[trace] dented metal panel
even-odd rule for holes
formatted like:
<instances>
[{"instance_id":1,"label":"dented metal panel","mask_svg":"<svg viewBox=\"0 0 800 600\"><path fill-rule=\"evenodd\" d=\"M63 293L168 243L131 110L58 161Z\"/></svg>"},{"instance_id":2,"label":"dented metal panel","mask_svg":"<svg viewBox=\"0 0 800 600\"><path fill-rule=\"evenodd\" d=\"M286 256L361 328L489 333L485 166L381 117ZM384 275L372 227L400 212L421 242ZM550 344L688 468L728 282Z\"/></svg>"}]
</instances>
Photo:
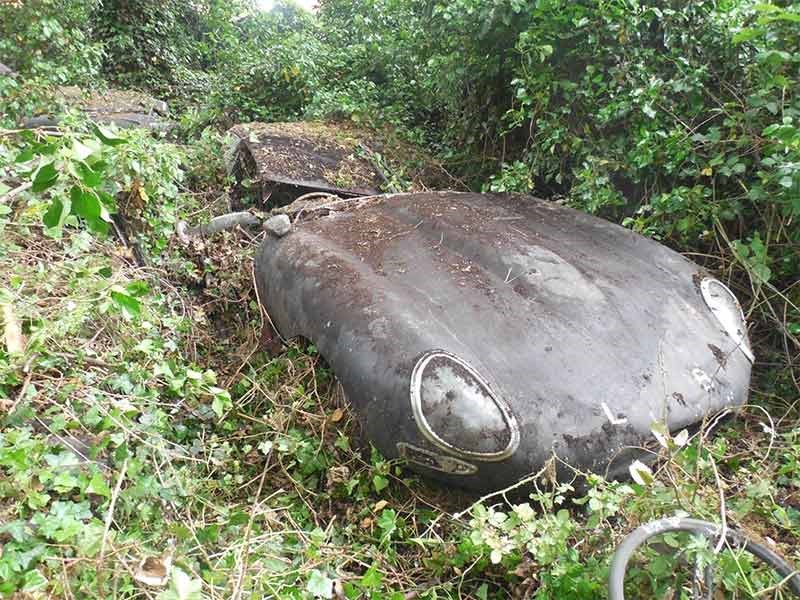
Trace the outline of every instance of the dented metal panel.
<instances>
[{"instance_id":1,"label":"dented metal panel","mask_svg":"<svg viewBox=\"0 0 800 600\"><path fill-rule=\"evenodd\" d=\"M372 442L388 457L404 456L415 469L443 481L478 490L497 489L539 469L553 454L578 468L612 475L625 473L639 447L652 439L652 423L663 422L674 432L696 423L709 413L745 402L752 363L742 348L747 333L742 319L737 329L745 338L731 337L730 302L713 311L704 298L702 281L708 276L698 266L664 246L601 219L528 196L441 192L368 197L349 201L297 220L289 235L265 240L256 261L259 296L284 337L303 336L313 341L332 366Z\"/></svg>"},{"instance_id":2,"label":"dented metal panel","mask_svg":"<svg viewBox=\"0 0 800 600\"><path fill-rule=\"evenodd\" d=\"M304 192L321 191L344 196L362 196L376 194L380 188L380 176L359 150L360 139L356 133L348 131L345 126L311 122L291 123L251 123L234 126L229 132L233 137L233 145L228 152L229 170L242 185L246 179L254 180L256 186L250 190L265 204L280 205Z\"/></svg>"}]
</instances>

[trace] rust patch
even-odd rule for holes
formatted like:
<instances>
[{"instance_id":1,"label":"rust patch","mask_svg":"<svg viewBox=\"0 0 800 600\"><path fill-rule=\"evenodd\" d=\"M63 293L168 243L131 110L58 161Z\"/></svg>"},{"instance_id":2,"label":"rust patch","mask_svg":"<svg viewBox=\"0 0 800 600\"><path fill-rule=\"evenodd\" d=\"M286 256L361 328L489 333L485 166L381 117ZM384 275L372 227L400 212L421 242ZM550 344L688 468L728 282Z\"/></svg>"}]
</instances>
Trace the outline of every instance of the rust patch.
<instances>
[{"instance_id":1,"label":"rust patch","mask_svg":"<svg viewBox=\"0 0 800 600\"><path fill-rule=\"evenodd\" d=\"M703 272L698 271L692 274L692 281L695 288L698 294L702 294L701 288L701 284L704 277Z\"/></svg>"},{"instance_id":2,"label":"rust patch","mask_svg":"<svg viewBox=\"0 0 800 600\"><path fill-rule=\"evenodd\" d=\"M728 356L717 346L710 343L706 345L711 351L720 367L724 369L727 364Z\"/></svg>"},{"instance_id":3,"label":"rust patch","mask_svg":"<svg viewBox=\"0 0 800 600\"><path fill-rule=\"evenodd\" d=\"M677 392L673 392L672 396L681 406L686 407L687 405L684 397L682 393Z\"/></svg>"}]
</instances>

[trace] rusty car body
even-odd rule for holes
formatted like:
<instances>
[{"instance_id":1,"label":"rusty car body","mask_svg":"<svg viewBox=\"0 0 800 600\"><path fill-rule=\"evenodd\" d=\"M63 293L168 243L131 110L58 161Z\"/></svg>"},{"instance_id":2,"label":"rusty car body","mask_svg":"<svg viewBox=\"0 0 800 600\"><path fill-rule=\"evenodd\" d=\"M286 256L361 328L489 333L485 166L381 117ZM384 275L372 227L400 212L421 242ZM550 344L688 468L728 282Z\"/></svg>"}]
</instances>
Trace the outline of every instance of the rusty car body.
<instances>
[{"instance_id":1,"label":"rusty car body","mask_svg":"<svg viewBox=\"0 0 800 600\"><path fill-rule=\"evenodd\" d=\"M571 473L564 465L612 476L624 475L643 445L654 439L651 429L656 422L675 432L699 423L706 415L746 401L752 360L743 314L733 293L697 265L664 246L614 224L550 202L522 195L435 192L364 197L297 212L291 233L282 237L268 236L256 256L256 275L259 297L282 336L310 339L333 368L369 439L386 457L403 457L414 470L447 483L482 491L501 488L535 472L557 455L558 478Z\"/></svg>"},{"instance_id":2,"label":"rusty car body","mask_svg":"<svg viewBox=\"0 0 800 600\"><path fill-rule=\"evenodd\" d=\"M265 123L237 124L229 130L232 142L227 152L226 160L228 172L238 181L239 195L250 195L257 205L276 206L285 204L297 197L310 192L325 192L344 197L355 197L377 194L381 186L381 177L365 155L372 151L364 145L364 132L349 130L344 125L319 122L299 122Z\"/></svg>"}]
</instances>

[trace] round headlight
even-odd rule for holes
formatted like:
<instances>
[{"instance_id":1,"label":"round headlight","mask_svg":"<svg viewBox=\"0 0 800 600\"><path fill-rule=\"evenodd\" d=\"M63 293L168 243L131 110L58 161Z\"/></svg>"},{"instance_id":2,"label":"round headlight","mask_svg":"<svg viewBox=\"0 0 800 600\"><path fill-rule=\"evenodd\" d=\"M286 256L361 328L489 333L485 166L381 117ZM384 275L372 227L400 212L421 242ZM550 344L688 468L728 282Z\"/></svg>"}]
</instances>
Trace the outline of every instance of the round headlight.
<instances>
[{"instance_id":1,"label":"round headlight","mask_svg":"<svg viewBox=\"0 0 800 600\"><path fill-rule=\"evenodd\" d=\"M754 362L754 356L749 342L744 315L738 300L729 288L716 279L706 278L701 281L701 293L706 303L719 322L723 329L750 361Z\"/></svg>"},{"instance_id":2,"label":"round headlight","mask_svg":"<svg viewBox=\"0 0 800 600\"><path fill-rule=\"evenodd\" d=\"M433 350L424 354L417 362L412 372L410 394L412 409L419 430L429 442L457 456L488 461L502 460L513 454L519 443L519 426L509 407L494 394L486 380L467 362L452 354L441 350Z\"/></svg>"}]
</instances>

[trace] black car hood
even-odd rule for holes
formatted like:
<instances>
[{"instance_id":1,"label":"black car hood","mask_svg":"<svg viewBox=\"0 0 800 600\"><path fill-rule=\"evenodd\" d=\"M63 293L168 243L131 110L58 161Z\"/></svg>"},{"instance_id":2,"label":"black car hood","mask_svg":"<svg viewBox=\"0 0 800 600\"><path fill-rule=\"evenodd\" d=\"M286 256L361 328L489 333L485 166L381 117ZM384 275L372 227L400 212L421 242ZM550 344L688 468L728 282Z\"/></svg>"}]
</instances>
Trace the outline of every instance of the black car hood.
<instances>
[{"instance_id":1,"label":"black car hood","mask_svg":"<svg viewBox=\"0 0 800 600\"><path fill-rule=\"evenodd\" d=\"M705 275L698 266L664 246L608 222L555 204L525 196L445 192L367 197L326 216L296 223L287 237L266 239L255 262L260 298L282 336L303 336L313 341L332 366L373 443L389 458L403 454L419 471L462 486L485 490L501 487L540 468L553 454L576 468L614 474L625 471L638 447L652 438L651 426L662 422L673 432L697 422L711 412L746 401L751 361L724 330L700 294ZM462 383L460 391L447 391L454 378Z\"/></svg>"}]
</instances>

